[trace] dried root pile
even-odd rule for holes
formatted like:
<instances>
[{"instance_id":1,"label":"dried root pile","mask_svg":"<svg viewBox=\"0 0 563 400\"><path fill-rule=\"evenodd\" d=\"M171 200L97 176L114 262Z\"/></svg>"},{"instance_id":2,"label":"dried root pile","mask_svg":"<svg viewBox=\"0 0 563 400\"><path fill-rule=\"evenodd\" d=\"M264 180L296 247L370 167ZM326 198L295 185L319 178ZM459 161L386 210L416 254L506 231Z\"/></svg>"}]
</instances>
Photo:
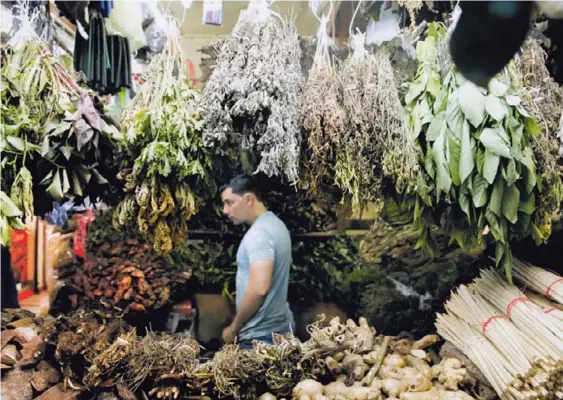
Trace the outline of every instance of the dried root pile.
<instances>
[{"instance_id":1,"label":"dried root pile","mask_svg":"<svg viewBox=\"0 0 563 400\"><path fill-rule=\"evenodd\" d=\"M327 201L326 197L332 197L334 182L334 175L333 168L344 130L346 121L346 115L342 105L342 92L335 65L330 54L333 43L327 33L328 18L324 15L317 34L317 46L313 61L303 93L303 126L306 143L303 186L315 197Z\"/></svg>"},{"instance_id":2,"label":"dried root pile","mask_svg":"<svg viewBox=\"0 0 563 400\"><path fill-rule=\"evenodd\" d=\"M138 238L126 238L122 236L131 236L130 232L121 233L112 227L106 216L96 218L92 226L92 234L88 241L89 254L83 265L78 266L68 282L81 292L71 295L70 299L74 306L87 306L100 312L107 316L122 316L130 312L142 312L153 309L158 309L168 302L171 296L184 288L192 274L191 268L179 264L175 265L168 259L156 253L151 246Z\"/></svg>"},{"instance_id":3,"label":"dried root pile","mask_svg":"<svg viewBox=\"0 0 563 400\"><path fill-rule=\"evenodd\" d=\"M225 145L230 149L241 147L260 155L260 161L255 172L262 172L269 176L281 176L291 183L298 182L300 142L302 91L303 80L300 62L300 49L295 23L287 20L269 10L264 0L256 0L251 2L247 10L242 11L231 34L222 45L215 69L205 88L200 108L205 123L203 137L206 145L211 146ZM238 158L240 150L235 151Z\"/></svg>"},{"instance_id":4,"label":"dried root pile","mask_svg":"<svg viewBox=\"0 0 563 400\"><path fill-rule=\"evenodd\" d=\"M200 348L198 343L192 339L182 334L173 335L169 334L148 332L145 337L138 337L133 330L120 336L106 349L93 360L93 364L85 378L86 385L90 387L103 386L104 382L110 379L115 379L123 383L131 392L135 392L145 385L150 384L146 391L149 397L154 398L177 399L186 389L183 381L192 376L198 363Z\"/></svg>"},{"instance_id":5,"label":"dried root pile","mask_svg":"<svg viewBox=\"0 0 563 400\"><path fill-rule=\"evenodd\" d=\"M156 252L168 254L174 246L184 242L188 233L188 220L197 212L198 196L210 191L214 194L214 184L209 174L211 164L210 157L204 146L200 131L203 123L197 112L200 94L190 86L186 72L186 63L182 59L176 25L171 22L169 39L163 52L154 58L149 66L145 80L130 109L125 112L122 125L126 138L123 148L123 165L118 177L124 181L126 196L117 207L114 213L114 225L123 230L132 221L137 225L140 232L149 238Z\"/></svg>"},{"instance_id":6,"label":"dried root pile","mask_svg":"<svg viewBox=\"0 0 563 400\"><path fill-rule=\"evenodd\" d=\"M347 116L345 131L338 150L335 168L335 183L343 192L345 202L350 203L354 212L359 212L367 202L373 202L381 209L383 202L381 191L384 178L392 179L397 191L401 193L410 192L416 187L419 171L416 148L407 126L407 119L399 98L388 53L382 49L375 54L369 53L364 46L365 36L357 33L353 38L354 50L342 66L340 77L343 93L343 103Z\"/></svg>"},{"instance_id":7,"label":"dried root pile","mask_svg":"<svg viewBox=\"0 0 563 400\"><path fill-rule=\"evenodd\" d=\"M563 321L552 312L555 308L545 308L536 303L542 304L546 301L532 300L526 296L516 287L504 281L498 274L491 270L486 270L469 286L461 285L446 304L447 314L438 314L437 323L438 333L457 347L476 364L501 398L516 399L558 398L562 392L561 375L563 368Z\"/></svg>"}]
</instances>

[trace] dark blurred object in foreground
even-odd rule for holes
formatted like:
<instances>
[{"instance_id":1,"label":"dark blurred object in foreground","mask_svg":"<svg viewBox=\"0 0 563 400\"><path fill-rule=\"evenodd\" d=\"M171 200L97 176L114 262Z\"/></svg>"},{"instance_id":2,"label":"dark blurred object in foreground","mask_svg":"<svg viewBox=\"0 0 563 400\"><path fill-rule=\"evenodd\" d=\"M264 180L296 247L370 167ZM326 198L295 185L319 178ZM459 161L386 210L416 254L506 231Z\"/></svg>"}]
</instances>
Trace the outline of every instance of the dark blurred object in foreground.
<instances>
[{"instance_id":1,"label":"dark blurred object in foreground","mask_svg":"<svg viewBox=\"0 0 563 400\"><path fill-rule=\"evenodd\" d=\"M450 50L453 60L457 67L464 76L476 84L486 88L490 79L504 68L520 47L524 40L529 28L533 2L523 1L468 1L461 3L462 13L451 37Z\"/></svg>"}]
</instances>

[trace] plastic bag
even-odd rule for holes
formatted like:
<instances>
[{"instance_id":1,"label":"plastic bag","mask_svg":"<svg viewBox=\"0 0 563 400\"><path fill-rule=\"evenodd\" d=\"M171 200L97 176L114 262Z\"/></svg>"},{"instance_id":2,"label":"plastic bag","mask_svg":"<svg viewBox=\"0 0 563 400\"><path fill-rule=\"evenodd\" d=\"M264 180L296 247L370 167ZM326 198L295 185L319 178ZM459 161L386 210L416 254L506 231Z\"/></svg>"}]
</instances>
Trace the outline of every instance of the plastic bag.
<instances>
[{"instance_id":1,"label":"plastic bag","mask_svg":"<svg viewBox=\"0 0 563 400\"><path fill-rule=\"evenodd\" d=\"M110 35L120 35L129 39L130 51L133 53L139 49L147 45L146 38L143 29L143 21L140 7L134 2L116 1L108 19L107 18L105 26L109 36Z\"/></svg>"},{"instance_id":2,"label":"plastic bag","mask_svg":"<svg viewBox=\"0 0 563 400\"><path fill-rule=\"evenodd\" d=\"M144 1L138 4L140 4L142 15L143 27L146 40L146 46L138 50L135 58L141 61L148 62L154 55L159 53L163 50L167 40L168 34L168 25L166 19L153 2L148 1Z\"/></svg>"},{"instance_id":3,"label":"plastic bag","mask_svg":"<svg viewBox=\"0 0 563 400\"><path fill-rule=\"evenodd\" d=\"M401 32L400 25L400 18L398 14L393 13L391 8L385 10L381 13L379 21L371 19L366 29L366 43L371 44L380 45L385 42L389 41L399 36Z\"/></svg>"}]
</instances>

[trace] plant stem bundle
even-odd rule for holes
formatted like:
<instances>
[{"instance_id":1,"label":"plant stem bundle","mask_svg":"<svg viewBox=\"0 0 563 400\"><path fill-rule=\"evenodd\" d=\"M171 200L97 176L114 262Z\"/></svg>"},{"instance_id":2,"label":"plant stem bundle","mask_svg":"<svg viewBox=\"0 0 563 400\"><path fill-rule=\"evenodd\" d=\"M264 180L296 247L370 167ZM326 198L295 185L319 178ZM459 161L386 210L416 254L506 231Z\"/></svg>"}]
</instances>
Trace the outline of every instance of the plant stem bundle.
<instances>
[{"instance_id":1,"label":"plant stem bundle","mask_svg":"<svg viewBox=\"0 0 563 400\"><path fill-rule=\"evenodd\" d=\"M242 11L231 34L222 45L215 69L205 88L200 108L205 122L203 136L206 146L220 146L225 150L234 151L237 156L241 151L251 150L260 155L260 161L255 171L264 173L268 176L281 176L294 185L299 179L299 156L301 141L301 122L303 77L300 62L301 53L295 23L284 19L269 9L265 0L253 0L247 10Z\"/></svg>"},{"instance_id":2,"label":"plant stem bundle","mask_svg":"<svg viewBox=\"0 0 563 400\"><path fill-rule=\"evenodd\" d=\"M328 16L323 16L317 35L317 46L313 61L313 65L310 71L304 88L303 99L303 119L304 139L306 143L305 157L303 170L305 175L303 185L316 198L330 197L331 189L334 185L334 173L333 168L344 130L346 119L346 115L342 105L342 92L335 66L330 54L333 43L327 33Z\"/></svg>"},{"instance_id":3,"label":"plant stem bundle","mask_svg":"<svg viewBox=\"0 0 563 400\"><path fill-rule=\"evenodd\" d=\"M563 278L558 275L539 267L534 266L526 262L516 259L515 259L513 263L514 277L523 284L563 305Z\"/></svg>"},{"instance_id":4,"label":"plant stem bundle","mask_svg":"<svg viewBox=\"0 0 563 400\"><path fill-rule=\"evenodd\" d=\"M524 334L498 310L477 293L473 292L466 286L462 285L458 288L457 293L452 293L450 300L445 305L446 309L482 332L506 359L509 363L509 372L515 377L511 384L514 388L520 389L524 387L531 392L537 387L545 387L551 382L556 380L560 371L550 354L546 353L532 340Z\"/></svg>"},{"instance_id":5,"label":"plant stem bundle","mask_svg":"<svg viewBox=\"0 0 563 400\"><path fill-rule=\"evenodd\" d=\"M187 79L185 63L182 58L176 24L170 21L170 32L165 49L151 61L145 80L130 109L124 113L122 127L126 137L121 147L124 154L122 168L118 176L125 182L124 189L126 196L115 209L114 220L116 227L125 226L132 221L136 222L141 233L149 238L157 252L168 254L174 246L184 242L188 233L188 220L197 212L200 196L214 192L215 188L209 172L211 165L210 155L204 146L201 134L202 122L197 111L200 95L189 83Z\"/></svg>"}]
</instances>

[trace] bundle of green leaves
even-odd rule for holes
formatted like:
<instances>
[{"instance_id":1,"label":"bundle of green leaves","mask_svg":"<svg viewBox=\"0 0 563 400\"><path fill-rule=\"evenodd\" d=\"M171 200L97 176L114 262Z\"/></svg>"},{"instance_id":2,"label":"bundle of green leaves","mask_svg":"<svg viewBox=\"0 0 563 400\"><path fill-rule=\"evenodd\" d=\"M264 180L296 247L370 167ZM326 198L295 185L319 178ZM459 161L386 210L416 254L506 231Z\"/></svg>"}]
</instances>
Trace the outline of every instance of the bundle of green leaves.
<instances>
[{"instance_id":1,"label":"bundle of green leaves","mask_svg":"<svg viewBox=\"0 0 563 400\"><path fill-rule=\"evenodd\" d=\"M436 23L430 25L428 37L417 45L417 52L420 63L416 77L410 86L405 100L410 113L410 124L417 139L425 175L425 184L418 188L413 224L420 234L418 245L432 252L437 251L430 234L430 227L434 222L443 225L451 239L463 247L466 243L482 241L483 236L491 237L496 245L496 261L504 266L507 276L511 279L512 256L509 241L531 235L539 242L547 239L537 226L540 205L537 200L542 189L531 144L532 135L538 135L542 133L535 119L525 110L506 69L491 81L487 91L466 80L452 65L441 76L437 60L437 45L445 33L444 28Z\"/></svg>"},{"instance_id":2,"label":"bundle of green leaves","mask_svg":"<svg viewBox=\"0 0 563 400\"><path fill-rule=\"evenodd\" d=\"M110 189L108 177L115 173L109 168L114 150L113 142L120 131L105 117L102 103L88 90L78 86L71 73L71 67L56 59L48 50L44 44L32 41L19 41L14 45L2 46L2 64L0 149L2 153L2 186L9 194L14 204L25 217L35 214L41 215L50 210L53 201L59 202L65 198L80 199L89 196L94 199L101 197ZM2 211L3 224L8 215Z\"/></svg>"},{"instance_id":3,"label":"bundle of green leaves","mask_svg":"<svg viewBox=\"0 0 563 400\"><path fill-rule=\"evenodd\" d=\"M143 83L130 109L125 112L122 124L125 140L120 144L124 155L119 176L124 182L125 197L114 210L114 222L117 227L127 226L132 220L137 223L139 231L149 239L157 252L169 253L175 244L183 243L187 237L188 229L187 221L197 212L198 204L204 196L208 198L214 195L216 189L209 173L211 166L210 153L204 148L201 134L202 122L196 110L200 99L200 93L191 87L186 72L186 64L182 58L176 24L170 21L170 32L165 49L151 61Z\"/></svg>"}]
</instances>

